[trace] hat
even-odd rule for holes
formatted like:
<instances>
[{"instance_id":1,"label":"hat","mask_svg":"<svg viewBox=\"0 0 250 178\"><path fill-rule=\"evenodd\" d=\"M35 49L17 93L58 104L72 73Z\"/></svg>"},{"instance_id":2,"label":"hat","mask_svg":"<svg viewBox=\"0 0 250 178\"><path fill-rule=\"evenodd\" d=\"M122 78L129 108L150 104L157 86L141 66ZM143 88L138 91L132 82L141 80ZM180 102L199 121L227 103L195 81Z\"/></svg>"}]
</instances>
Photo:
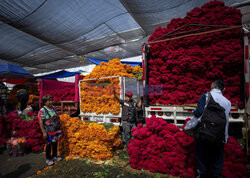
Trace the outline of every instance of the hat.
<instances>
[{"instance_id":1,"label":"hat","mask_svg":"<svg viewBox=\"0 0 250 178\"><path fill-rule=\"evenodd\" d=\"M134 94L130 91L126 91L125 95L129 95L127 96L132 97L133 95Z\"/></svg>"}]
</instances>

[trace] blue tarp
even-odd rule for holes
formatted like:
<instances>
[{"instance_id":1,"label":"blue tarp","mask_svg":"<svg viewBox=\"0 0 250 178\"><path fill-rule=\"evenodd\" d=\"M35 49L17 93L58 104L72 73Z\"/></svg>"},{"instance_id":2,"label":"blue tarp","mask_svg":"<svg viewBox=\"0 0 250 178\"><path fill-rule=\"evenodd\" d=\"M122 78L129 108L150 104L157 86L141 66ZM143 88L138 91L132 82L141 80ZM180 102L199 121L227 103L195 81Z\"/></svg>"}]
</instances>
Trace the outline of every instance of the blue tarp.
<instances>
[{"instance_id":1,"label":"blue tarp","mask_svg":"<svg viewBox=\"0 0 250 178\"><path fill-rule=\"evenodd\" d=\"M54 73L53 73L40 76L36 77L42 79L49 79L64 78L74 76L77 74L80 74L85 71L70 72L63 70L62 70Z\"/></svg>"},{"instance_id":2,"label":"blue tarp","mask_svg":"<svg viewBox=\"0 0 250 178\"><path fill-rule=\"evenodd\" d=\"M93 63L97 65L100 65L101 61L102 62L108 63L109 60L101 59L87 58L86 59ZM121 61L122 64L126 64L125 63L128 65L131 65L133 67L140 65L142 68L142 62L128 61Z\"/></svg>"},{"instance_id":3,"label":"blue tarp","mask_svg":"<svg viewBox=\"0 0 250 178\"><path fill-rule=\"evenodd\" d=\"M30 78L34 78L34 76L30 73L21 67L20 66L7 63L0 63L0 78L7 79L21 79Z\"/></svg>"}]
</instances>

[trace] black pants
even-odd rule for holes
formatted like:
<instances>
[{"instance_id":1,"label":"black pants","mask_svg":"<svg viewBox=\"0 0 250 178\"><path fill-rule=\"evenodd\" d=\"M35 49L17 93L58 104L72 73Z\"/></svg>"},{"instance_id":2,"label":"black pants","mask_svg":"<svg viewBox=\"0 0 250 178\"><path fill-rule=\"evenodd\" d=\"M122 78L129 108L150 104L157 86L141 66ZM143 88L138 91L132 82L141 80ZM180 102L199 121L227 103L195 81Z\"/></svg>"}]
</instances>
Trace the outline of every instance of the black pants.
<instances>
[{"instance_id":1,"label":"black pants","mask_svg":"<svg viewBox=\"0 0 250 178\"><path fill-rule=\"evenodd\" d=\"M122 141L127 145L130 141L131 137L132 139L132 134L131 130L135 125L134 123L122 122L122 126L123 130L122 135Z\"/></svg>"},{"instance_id":2,"label":"black pants","mask_svg":"<svg viewBox=\"0 0 250 178\"><path fill-rule=\"evenodd\" d=\"M51 158L57 157L57 144L59 143L55 142L51 142L53 143L48 142L46 146L46 159L51 160L53 159ZM52 150L52 156L51 153L51 148Z\"/></svg>"},{"instance_id":3,"label":"black pants","mask_svg":"<svg viewBox=\"0 0 250 178\"><path fill-rule=\"evenodd\" d=\"M208 173L208 171L211 173L213 178L222 178L222 172L224 160L224 145L223 143L216 145L211 145L207 143L203 143L198 141L196 141L196 155L197 165L199 173L199 177L202 178L203 178L207 177Z\"/></svg>"}]
</instances>

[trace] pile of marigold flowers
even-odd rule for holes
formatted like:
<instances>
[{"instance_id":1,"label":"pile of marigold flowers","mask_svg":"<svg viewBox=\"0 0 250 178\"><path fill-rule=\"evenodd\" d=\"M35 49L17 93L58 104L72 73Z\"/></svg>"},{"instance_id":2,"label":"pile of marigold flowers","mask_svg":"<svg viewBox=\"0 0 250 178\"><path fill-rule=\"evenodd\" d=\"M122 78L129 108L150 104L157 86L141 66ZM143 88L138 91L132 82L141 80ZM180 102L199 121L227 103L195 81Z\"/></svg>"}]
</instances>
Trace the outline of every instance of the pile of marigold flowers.
<instances>
[{"instance_id":1,"label":"pile of marigold flowers","mask_svg":"<svg viewBox=\"0 0 250 178\"><path fill-rule=\"evenodd\" d=\"M131 66L126 64L122 64L118 58L114 58L116 59L111 60L110 59L108 63L102 62L101 63L101 64L96 66L91 73L84 78L85 79L98 78L103 77L116 76L120 76L134 78L134 75L132 74L133 70L134 72L140 70L140 68L138 67L131 67Z\"/></svg>"},{"instance_id":2,"label":"pile of marigold flowers","mask_svg":"<svg viewBox=\"0 0 250 178\"><path fill-rule=\"evenodd\" d=\"M77 118L72 118L65 114L60 116L61 123L63 130L64 134L62 138L59 143L59 152L64 155L67 159L76 157L89 158L97 160L102 160L111 158L113 155L115 150L119 147L121 143L121 139L119 136L119 127L115 126L108 131L106 130L104 126L96 123L88 123L81 120Z\"/></svg>"},{"instance_id":3,"label":"pile of marigold flowers","mask_svg":"<svg viewBox=\"0 0 250 178\"><path fill-rule=\"evenodd\" d=\"M116 93L120 93L119 81L119 77L113 77L115 78L99 79L85 81L80 83L81 93L80 98L81 96L81 111L84 113L90 113L94 112L98 114L106 114L111 113L115 115L120 114L120 106L119 102L115 99L113 95L112 88L115 88ZM139 78L142 77L137 75L139 73L143 70L140 66L132 67L130 65L122 64L118 58L111 60L107 63L102 62L101 65L96 66L91 73L83 79L91 79L105 77L120 76L124 77L135 78L135 76Z\"/></svg>"}]
</instances>

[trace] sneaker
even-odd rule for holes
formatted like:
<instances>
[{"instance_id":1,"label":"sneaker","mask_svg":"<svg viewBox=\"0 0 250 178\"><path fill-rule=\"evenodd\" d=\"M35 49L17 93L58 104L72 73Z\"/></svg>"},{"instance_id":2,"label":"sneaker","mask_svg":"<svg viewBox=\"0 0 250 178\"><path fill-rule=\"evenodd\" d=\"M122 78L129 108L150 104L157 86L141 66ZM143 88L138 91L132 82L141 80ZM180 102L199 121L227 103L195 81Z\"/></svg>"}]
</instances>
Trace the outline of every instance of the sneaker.
<instances>
[{"instance_id":1,"label":"sneaker","mask_svg":"<svg viewBox=\"0 0 250 178\"><path fill-rule=\"evenodd\" d=\"M54 164L54 161L52 160L46 160L47 165L50 166Z\"/></svg>"},{"instance_id":2,"label":"sneaker","mask_svg":"<svg viewBox=\"0 0 250 178\"><path fill-rule=\"evenodd\" d=\"M63 159L60 157L54 157L53 160L56 161L61 161Z\"/></svg>"}]
</instances>

